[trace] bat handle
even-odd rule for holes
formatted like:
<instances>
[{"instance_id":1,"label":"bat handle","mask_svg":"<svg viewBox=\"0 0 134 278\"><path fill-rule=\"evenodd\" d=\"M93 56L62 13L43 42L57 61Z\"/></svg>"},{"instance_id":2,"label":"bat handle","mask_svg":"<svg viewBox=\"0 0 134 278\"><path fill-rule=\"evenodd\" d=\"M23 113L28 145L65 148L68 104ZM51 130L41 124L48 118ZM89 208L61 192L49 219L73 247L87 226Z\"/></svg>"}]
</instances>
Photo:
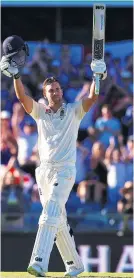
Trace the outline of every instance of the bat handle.
<instances>
[{"instance_id":1,"label":"bat handle","mask_svg":"<svg viewBox=\"0 0 134 278\"><path fill-rule=\"evenodd\" d=\"M95 74L95 94L98 95L99 95L100 87L100 75L99 74Z\"/></svg>"}]
</instances>

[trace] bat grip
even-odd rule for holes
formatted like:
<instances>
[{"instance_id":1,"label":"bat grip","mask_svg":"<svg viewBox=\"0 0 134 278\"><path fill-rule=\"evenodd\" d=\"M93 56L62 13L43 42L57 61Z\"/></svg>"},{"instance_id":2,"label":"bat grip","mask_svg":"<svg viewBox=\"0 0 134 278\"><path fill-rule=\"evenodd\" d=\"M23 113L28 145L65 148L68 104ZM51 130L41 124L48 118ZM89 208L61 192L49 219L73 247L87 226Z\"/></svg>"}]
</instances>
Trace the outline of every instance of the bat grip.
<instances>
[{"instance_id":1,"label":"bat grip","mask_svg":"<svg viewBox=\"0 0 134 278\"><path fill-rule=\"evenodd\" d=\"M99 74L95 74L95 94L98 95L99 95L100 85L100 75Z\"/></svg>"}]
</instances>

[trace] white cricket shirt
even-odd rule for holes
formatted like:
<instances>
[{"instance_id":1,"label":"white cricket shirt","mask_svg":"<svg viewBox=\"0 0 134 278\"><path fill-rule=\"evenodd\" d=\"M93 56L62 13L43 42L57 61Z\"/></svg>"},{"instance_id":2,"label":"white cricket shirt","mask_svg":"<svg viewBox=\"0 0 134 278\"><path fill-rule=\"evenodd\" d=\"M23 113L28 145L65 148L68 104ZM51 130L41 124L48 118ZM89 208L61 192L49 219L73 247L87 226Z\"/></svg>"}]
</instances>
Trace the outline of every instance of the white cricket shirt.
<instances>
[{"instance_id":1,"label":"white cricket shirt","mask_svg":"<svg viewBox=\"0 0 134 278\"><path fill-rule=\"evenodd\" d=\"M40 103L33 101L33 107L32 111L30 115L34 118L37 123L38 135L38 146L39 156L41 164L46 163L66 164L67 163L75 164L76 160L76 143L78 131L79 126L80 122L85 114L82 104L82 99L81 101L74 103L63 104L61 108L55 113L50 109L44 105Z\"/></svg>"}]
</instances>

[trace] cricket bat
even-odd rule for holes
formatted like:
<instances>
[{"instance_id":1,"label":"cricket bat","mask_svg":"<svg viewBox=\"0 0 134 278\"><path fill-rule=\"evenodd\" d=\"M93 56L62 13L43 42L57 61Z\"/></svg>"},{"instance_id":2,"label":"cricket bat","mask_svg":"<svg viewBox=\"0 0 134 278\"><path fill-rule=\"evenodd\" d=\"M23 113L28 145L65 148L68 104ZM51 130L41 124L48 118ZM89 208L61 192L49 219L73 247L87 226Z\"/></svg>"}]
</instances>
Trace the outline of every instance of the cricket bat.
<instances>
[{"instance_id":1,"label":"cricket bat","mask_svg":"<svg viewBox=\"0 0 134 278\"><path fill-rule=\"evenodd\" d=\"M93 9L93 25L92 44L92 60L95 61L104 61L105 35L105 24L106 6L103 4L94 4ZM99 95L100 83L100 76L101 75L97 74L95 76L95 94Z\"/></svg>"}]
</instances>

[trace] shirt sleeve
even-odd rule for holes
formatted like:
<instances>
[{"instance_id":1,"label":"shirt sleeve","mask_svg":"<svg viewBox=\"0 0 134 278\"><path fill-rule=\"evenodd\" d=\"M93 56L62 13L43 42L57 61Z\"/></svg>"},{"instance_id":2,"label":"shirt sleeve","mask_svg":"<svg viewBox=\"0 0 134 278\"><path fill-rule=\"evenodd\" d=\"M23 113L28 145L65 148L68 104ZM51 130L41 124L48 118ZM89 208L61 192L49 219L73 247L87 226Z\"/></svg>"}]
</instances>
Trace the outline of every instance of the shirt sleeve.
<instances>
[{"instance_id":1,"label":"shirt sleeve","mask_svg":"<svg viewBox=\"0 0 134 278\"><path fill-rule=\"evenodd\" d=\"M78 119L81 120L82 120L82 119L86 113L83 108L82 101L82 100L79 101L71 104L75 111L75 113Z\"/></svg>"},{"instance_id":2,"label":"shirt sleeve","mask_svg":"<svg viewBox=\"0 0 134 278\"><path fill-rule=\"evenodd\" d=\"M33 106L32 110L30 114L34 120L38 120L39 116L39 103L38 103L33 100Z\"/></svg>"},{"instance_id":3,"label":"shirt sleeve","mask_svg":"<svg viewBox=\"0 0 134 278\"><path fill-rule=\"evenodd\" d=\"M95 123L95 125L94 125L96 129L100 129L102 127L103 123L101 120L101 119L98 118Z\"/></svg>"}]
</instances>

